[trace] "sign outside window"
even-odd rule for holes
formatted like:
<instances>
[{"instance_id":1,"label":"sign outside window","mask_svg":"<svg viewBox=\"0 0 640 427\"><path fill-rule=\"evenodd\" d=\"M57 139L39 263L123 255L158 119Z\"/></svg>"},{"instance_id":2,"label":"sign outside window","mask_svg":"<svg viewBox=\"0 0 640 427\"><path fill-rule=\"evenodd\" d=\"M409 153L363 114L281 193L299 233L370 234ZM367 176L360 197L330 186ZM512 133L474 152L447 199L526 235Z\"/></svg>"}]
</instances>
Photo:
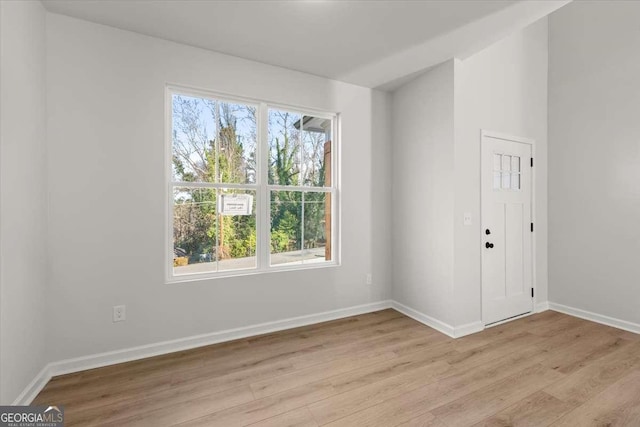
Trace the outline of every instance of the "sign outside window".
<instances>
[{"instance_id":1,"label":"sign outside window","mask_svg":"<svg viewBox=\"0 0 640 427\"><path fill-rule=\"evenodd\" d=\"M253 196L248 194L221 194L218 199L219 213L225 216L252 215L253 200Z\"/></svg>"}]
</instances>

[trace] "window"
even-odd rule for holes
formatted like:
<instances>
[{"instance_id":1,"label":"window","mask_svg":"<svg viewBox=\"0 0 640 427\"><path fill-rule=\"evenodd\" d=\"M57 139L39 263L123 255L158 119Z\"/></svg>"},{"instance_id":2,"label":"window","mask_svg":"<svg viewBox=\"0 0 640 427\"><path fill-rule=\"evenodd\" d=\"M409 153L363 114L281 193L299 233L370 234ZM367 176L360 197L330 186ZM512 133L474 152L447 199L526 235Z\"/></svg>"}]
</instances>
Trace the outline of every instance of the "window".
<instances>
[{"instance_id":1,"label":"window","mask_svg":"<svg viewBox=\"0 0 640 427\"><path fill-rule=\"evenodd\" d=\"M278 106L258 101L234 100L205 93L169 88L167 97L168 111L169 224L168 279L173 281L337 264L336 238L337 174L335 155L337 115Z\"/></svg>"},{"instance_id":2,"label":"window","mask_svg":"<svg viewBox=\"0 0 640 427\"><path fill-rule=\"evenodd\" d=\"M520 191L521 166L520 157L504 154L494 153L493 168L493 186L494 190L507 190Z\"/></svg>"}]
</instances>

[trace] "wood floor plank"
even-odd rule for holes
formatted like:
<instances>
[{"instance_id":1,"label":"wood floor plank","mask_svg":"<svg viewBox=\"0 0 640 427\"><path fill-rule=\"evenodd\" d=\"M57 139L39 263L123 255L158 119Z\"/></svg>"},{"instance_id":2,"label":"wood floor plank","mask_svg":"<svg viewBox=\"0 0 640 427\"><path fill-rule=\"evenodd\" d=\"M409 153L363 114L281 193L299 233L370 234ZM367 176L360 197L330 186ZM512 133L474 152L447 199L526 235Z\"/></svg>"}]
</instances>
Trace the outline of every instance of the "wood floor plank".
<instances>
[{"instance_id":1,"label":"wood floor plank","mask_svg":"<svg viewBox=\"0 0 640 427\"><path fill-rule=\"evenodd\" d=\"M338 375L344 374L371 365L377 365L382 362L385 362L398 357L396 354L390 351L385 351L381 353L376 352L360 353L353 354L308 368L294 371L286 374L251 383L251 388L256 398L260 398L268 396L309 383L315 382Z\"/></svg>"},{"instance_id":2,"label":"wood floor plank","mask_svg":"<svg viewBox=\"0 0 640 427\"><path fill-rule=\"evenodd\" d=\"M472 392L541 362L545 356L542 350L532 348L497 358L486 366L471 368L464 372L452 371L443 378L421 386L419 379L411 383L402 378L398 384L393 384L391 379L335 396L308 406L321 426L327 424L333 426L391 426L408 421L438 407L453 401ZM416 372L415 378L421 378Z\"/></svg>"},{"instance_id":3,"label":"wood floor plank","mask_svg":"<svg viewBox=\"0 0 640 427\"><path fill-rule=\"evenodd\" d=\"M319 364L328 362L356 353L361 353L379 351L393 351L397 353L396 349L409 343L414 343L417 341L421 343L434 343L438 341L439 337L431 333L426 333L425 328L418 326L412 326L405 329L395 331L379 336L370 337L360 340L355 340L338 345L332 346L325 346L317 352L297 355L288 359L296 369L305 369Z\"/></svg>"},{"instance_id":4,"label":"wood floor plank","mask_svg":"<svg viewBox=\"0 0 640 427\"><path fill-rule=\"evenodd\" d=\"M525 323L529 319L538 317L536 316L532 316L515 321L490 327L479 333L474 334L458 339L454 340L457 350L461 352L466 352L481 347L503 341L509 337L518 336L527 333L531 333L532 326L527 326L532 322Z\"/></svg>"},{"instance_id":5,"label":"wood floor plank","mask_svg":"<svg viewBox=\"0 0 640 427\"><path fill-rule=\"evenodd\" d=\"M493 384L466 395L448 404L439 407L430 411L448 426L468 426L502 410L561 378L564 375L541 364L538 364Z\"/></svg>"},{"instance_id":6,"label":"wood floor plank","mask_svg":"<svg viewBox=\"0 0 640 427\"><path fill-rule=\"evenodd\" d=\"M507 425L625 425L639 425L640 335L549 311L516 320L455 340L391 309L376 312L105 367L53 378L35 399L34 404L65 404L66 423L70 426L156 426L160 425L247 426L396 426Z\"/></svg>"},{"instance_id":7,"label":"wood floor plank","mask_svg":"<svg viewBox=\"0 0 640 427\"><path fill-rule=\"evenodd\" d=\"M490 417L474 425L473 427L502 427L506 426L531 427L547 426L559 418L573 409L576 406L562 401L542 391L538 391Z\"/></svg>"},{"instance_id":8,"label":"wood floor plank","mask_svg":"<svg viewBox=\"0 0 640 427\"><path fill-rule=\"evenodd\" d=\"M460 369L466 369L489 362L499 356L520 350L531 346L540 341L539 337L525 332L514 335L500 336L494 341L479 347L474 348L464 352L452 355L446 359L449 364L460 367Z\"/></svg>"},{"instance_id":9,"label":"wood floor plank","mask_svg":"<svg viewBox=\"0 0 640 427\"><path fill-rule=\"evenodd\" d=\"M577 406L583 403L626 375L631 371L640 367L640 342L635 342L631 346L621 349L601 358L545 388L545 392L562 400L573 404Z\"/></svg>"},{"instance_id":10,"label":"wood floor plank","mask_svg":"<svg viewBox=\"0 0 640 427\"><path fill-rule=\"evenodd\" d=\"M541 340L536 346L547 351L564 351L564 349L578 342L587 341L591 339L595 335L602 335L596 326L590 322L580 321L556 331L552 334L548 336L542 335L545 339Z\"/></svg>"},{"instance_id":11,"label":"wood floor plank","mask_svg":"<svg viewBox=\"0 0 640 427\"><path fill-rule=\"evenodd\" d=\"M330 334L307 334L299 333L288 340L265 343L258 345L250 345L247 352L240 352L222 357L212 357L204 359L205 368L212 375L234 371L240 371L258 366L262 366L304 355L309 355L345 344L351 344L360 340L381 337L393 332L401 331L419 325L414 320L405 317L385 320L372 327L346 331L342 333L334 331ZM194 377L199 377L197 370L193 370Z\"/></svg>"},{"instance_id":12,"label":"wood floor plank","mask_svg":"<svg viewBox=\"0 0 640 427\"><path fill-rule=\"evenodd\" d=\"M111 399L98 399L85 403L73 405L65 409L65 415L82 425L92 420L99 419L105 423L110 423L127 418L136 418L136 416L145 416L149 413L173 406L190 404L195 401L201 407L206 404L206 400L213 400L215 405L211 408L223 409L253 400L253 394L248 386L243 386L217 393L208 388L206 383L190 383L142 395L129 395L113 404ZM209 414L212 410L204 413Z\"/></svg>"},{"instance_id":13,"label":"wood floor plank","mask_svg":"<svg viewBox=\"0 0 640 427\"><path fill-rule=\"evenodd\" d=\"M374 406L379 405L392 398L405 395L411 391L432 383L450 374L452 369L446 362L440 361L435 363L375 382L363 387L355 388L309 405L310 410L320 425L326 424Z\"/></svg>"},{"instance_id":14,"label":"wood floor plank","mask_svg":"<svg viewBox=\"0 0 640 427\"><path fill-rule=\"evenodd\" d=\"M398 427L447 427L442 421L429 412L426 413L408 421L398 425Z\"/></svg>"},{"instance_id":15,"label":"wood floor plank","mask_svg":"<svg viewBox=\"0 0 640 427\"><path fill-rule=\"evenodd\" d=\"M548 311L545 312L546 316L531 316L523 320L523 322L517 324L518 327L532 334L544 337L552 337L562 332L567 331L585 324L584 320L556 312ZM509 328L511 322L507 322L499 327Z\"/></svg>"},{"instance_id":16,"label":"wood floor plank","mask_svg":"<svg viewBox=\"0 0 640 427\"><path fill-rule=\"evenodd\" d=\"M448 370L449 366L443 359L450 353L444 353L447 349L442 350L435 346L432 348L424 351L412 353L394 358L389 360L360 368L341 375L331 377L331 382L337 392L341 393L353 389L371 384L381 380L418 369L427 366L438 363L438 366L442 366L442 370Z\"/></svg>"},{"instance_id":17,"label":"wood floor plank","mask_svg":"<svg viewBox=\"0 0 640 427\"><path fill-rule=\"evenodd\" d=\"M158 390L168 390L171 386L171 379L169 375L155 376L151 378L137 378L134 374L126 383L120 380L112 382L108 380L92 380L80 382L72 386L68 386L61 390L50 390L45 387L39 394L34 401L39 404L45 404L49 405L53 402L58 405L91 405L98 400L109 402L109 404L117 404L133 396L143 396Z\"/></svg>"},{"instance_id":18,"label":"wood floor plank","mask_svg":"<svg viewBox=\"0 0 640 427\"><path fill-rule=\"evenodd\" d=\"M557 352L544 363L553 369L566 374L571 373L585 366L590 362L596 360L620 349L630 344L632 342L623 339L605 334L604 335L594 334L590 340L584 340L567 347L565 351Z\"/></svg>"},{"instance_id":19,"label":"wood floor plank","mask_svg":"<svg viewBox=\"0 0 640 427\"><path fill-rule=\"evenodd\" d=\"M303 407L256 423L249 425L252 427L317 427L318 425L307 407Z\"/></svg>"},{"instance_id":20,"label":"wood floor plank","mask_svg":"<svg viewBox=\"0 0 640 427\"><path fill-rule=\"evenodd\" d=\"M268 378L273 378L296 370L288 360L284 359L270 364L252 366L241 370L232 370L228 373L222 373L218 371L212 372L206 369L184 373L171 374L171 385L174 386L190 383L206 383L211 391L221 391L244 385L249 385L253 382ZM197 375L199 371L200 375Z\"/></svg>"},{"instance_id":21,"label":"wood floor plank","mask_svg":"<svg viewBox=\"0 0 640 427\"><path fill-rule=\"evenodd\" d=\"M299 387L271 396L240 405L180 424L178 425L193 426L220 426L224 427L233 426L244 426L271 418L299 408L308 404L325 398L336 393L328 380Z\"/></svg>"},{"instance_id":22,"label":"wood floor plank","mask_svg":"<svg viewBox=\"0 0 640 427\"><path fill-rule=\"evenodd\" d=\"M392 351L401 356L402 355L433 348L435 345L442 349L447 348L443 353L458 351L459 347L455 340L443 334L439 333L434 335L428 335L418 334L414 337L407 335L406 334L405 339L395 345Z\"/></svg>"},{"instance_id":23,"label":"wood floor plank","mask_svg":"<svg viewBox=\"0 0 640 427\"><path fill-rule=\"evenodd\" d=\"M606 389L567 414L551 425L554 427L622 426L636 427L640 425L640 371L636 370L622 378Z\"/></svg>"},{"instance_id":24,"label":"wood floor plank","mask_svg":"<svg viewBox=\"0 0 640 427\"><path fill-rule=\"evenodd\" d=\"M236 389L176 402L165 401L162 405L158 405L155 400L148 400L132 405L128 408L120 408L109 416L102 415L93 419L93 422L81 422L80 425L90 425L110 427L126 426L139 427L145 426L152 427L163 425L174 425L253 401L253 396L249 387L240 387Z\"/></svg>"}]
</instances>

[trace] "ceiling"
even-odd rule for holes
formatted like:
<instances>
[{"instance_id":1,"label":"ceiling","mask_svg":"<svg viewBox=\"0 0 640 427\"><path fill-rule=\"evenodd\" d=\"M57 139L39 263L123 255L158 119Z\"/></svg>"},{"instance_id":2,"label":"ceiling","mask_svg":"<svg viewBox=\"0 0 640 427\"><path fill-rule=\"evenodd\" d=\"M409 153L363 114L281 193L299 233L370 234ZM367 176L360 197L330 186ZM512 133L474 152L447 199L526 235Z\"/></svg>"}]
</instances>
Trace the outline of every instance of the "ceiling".
<instances>
[{"instance_id":1,"label":"ceiling","mask_svg":"<svg viewBox=\"0 0 640 427\"><path fill-rule=\"evenodd\" d=\"M567 2L563 1L542 1L530 2L495 0L397 1L312 1L298 0L278 1L256 0L251 1L159 0L45 0L44 4L49 11L164 39L312 74L371 87L382 86L468 50L470 45L488 36L473 31L463 40L456 34L480 23L502 16L506 26L513 26L514 10L530 15L529 23ZM406 68L398 54L410 54L411 67ZM488 30L492 34L505 29L501 27Z\"/></svg>"}]
</instances>

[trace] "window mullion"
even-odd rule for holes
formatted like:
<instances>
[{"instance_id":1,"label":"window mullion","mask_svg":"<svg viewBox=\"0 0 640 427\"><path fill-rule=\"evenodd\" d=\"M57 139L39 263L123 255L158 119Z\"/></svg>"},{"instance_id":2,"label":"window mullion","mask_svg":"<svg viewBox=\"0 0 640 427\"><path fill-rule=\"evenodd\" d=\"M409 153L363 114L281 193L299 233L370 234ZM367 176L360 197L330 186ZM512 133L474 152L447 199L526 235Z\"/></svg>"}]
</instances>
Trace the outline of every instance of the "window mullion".
<instances>
[{"instance_id":1,"label":"window mullion","mask_svg":"<svg viewBox=\"0 0 640 427\"><path fill-rule=\"evenodd\" d=\"M301 186L296 186L290 185L292 186L282 185L268 185L269 189L275 191L286 191L309 192L317 192L330 193L334 192L334 187L323 187Z\"/></svg>"},{"instance_id":2,"label":"window mullion","mask_svg":"<svg viewBox=\"0 0 640 427\"><path fill-rule=\"evenodd\" d=\"M269 267L270 253L270 194L268 184L269 157L268 130L268 108L266 104L261 103L258 110L259 116L259 123L257 135L258 142L257 151L258 162L257 162L259 191L258 192L257 215L258 231L259 235L257 241L257 266L258 270L264 270Z\"/></svg>"}]
</instances>

